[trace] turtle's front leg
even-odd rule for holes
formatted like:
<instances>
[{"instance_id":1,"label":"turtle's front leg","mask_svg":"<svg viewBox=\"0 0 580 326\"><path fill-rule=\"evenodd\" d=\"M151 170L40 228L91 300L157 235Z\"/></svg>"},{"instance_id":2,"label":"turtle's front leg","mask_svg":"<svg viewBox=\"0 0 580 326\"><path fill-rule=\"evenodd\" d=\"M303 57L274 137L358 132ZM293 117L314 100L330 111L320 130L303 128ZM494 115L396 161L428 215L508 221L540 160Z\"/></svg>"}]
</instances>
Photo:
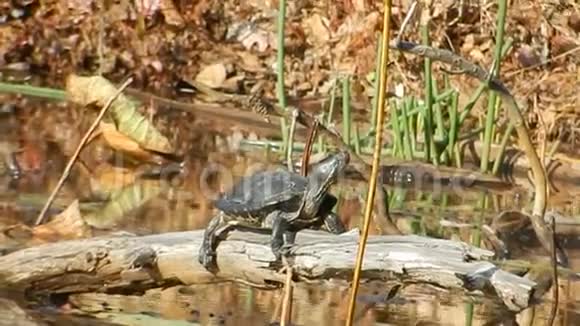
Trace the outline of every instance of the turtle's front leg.
<instances>
[{"instance_id":1,"label":"turtle's front leg","mask_svg":"<svg viewBox=\"0 0 580 326\"><path fill-rule=\"evenodd\" d=\"M274 222L274 220L282 213L278 212L273 212L266 216L266 218L262 221L261 226L262 228L269 229L273 230ZM296 235L296 231L292 230L290 229L292 228L286 228L286 230L283 235L283 244L279 246L283 247L285 243L286 244L294 244Z\"/></svg>"},{"instance_id":2,"label":"turtle's front leg","mask_svg":"<svg viewBox=\"0 0 580 326\"><path fill-rule=\"evenodd\" d=\"M289 246L293 245L295 242L295 240L297 232L295 231L286 231L284 235L284 243Z\"/></svg>"},{"instance_id":3,"label":"turtle's front leg","mask_svg":"<svg viewBox=\"0 0 580 326\"><path fill-rule=\"evenodd\" d=\"M227 219L225 215L221 212L214 216L209 223L204 232L203 241L200 247L198 258L199 263L204 266L208 270L214 270L216 266L216 254L215 249L217 248L218 240L218 230L227 224Z\"/></svg>"},{"instance_id":4,"label":"turtle's front leg","mask_svg":"<svg viewBox=\"0 0 580 326\"><path fill-rule=\"evenodd\" d=\"M269 217L272 221L271 245L272 251L275 256L277 260L280 260L282 255L287 248L285 248L284 243L285 243L284 238L285 234L293 243L294 237L290 235L294 232L289 231L289 223L281 212L273 212Z\"/></svg>"}]
</instances>

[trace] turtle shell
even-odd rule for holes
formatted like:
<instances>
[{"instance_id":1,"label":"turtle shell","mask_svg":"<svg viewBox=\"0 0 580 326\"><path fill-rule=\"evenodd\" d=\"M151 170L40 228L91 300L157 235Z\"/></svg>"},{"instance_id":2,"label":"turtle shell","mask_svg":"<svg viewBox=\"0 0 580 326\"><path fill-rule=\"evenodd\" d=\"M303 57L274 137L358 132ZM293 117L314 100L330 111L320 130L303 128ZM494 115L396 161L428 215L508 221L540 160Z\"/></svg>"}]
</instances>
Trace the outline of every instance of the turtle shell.
<instances>
[{"instance_id":1,"label":"turtle shell","mask_svg":"<svg viewBox=\"0 0 580 326\"><path fill-rule=\"evenodd\" d=\"M264 215L275 208L283 207L285 205L298 205L304 194L308 180L300 175L284 170L278 170L274 171L262 171L240 180L230 191L219 198L214 203L215 207L227 214L238 215Z\"/></svg>"}]
</instances>

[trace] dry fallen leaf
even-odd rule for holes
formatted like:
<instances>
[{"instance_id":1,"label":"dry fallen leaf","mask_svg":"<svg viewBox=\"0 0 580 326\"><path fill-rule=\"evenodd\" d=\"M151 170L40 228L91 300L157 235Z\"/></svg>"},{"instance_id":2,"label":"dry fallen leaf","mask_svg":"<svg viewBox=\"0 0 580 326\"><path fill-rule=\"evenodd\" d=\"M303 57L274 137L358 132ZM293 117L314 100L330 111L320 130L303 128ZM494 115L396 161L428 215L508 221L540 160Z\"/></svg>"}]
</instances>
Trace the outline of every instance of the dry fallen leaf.
<instances>
[{"instance_id":1,"label":"dry fallen leaf","mask_svg":"<svg viewBox=\"0 0 580 326\"><path fill-rule=\"evenodd\" d=\"M91 236L91 232L90 227L86 224L81 215L78 200L75 200L69 207L57 215L53 217L51 221L45 224L37 226L32 229L33 239L32 237L31 242L35 243L56 242L54 241L77 239Z\"/></svg>"},{"instance_id":2,"label":"dry fallen leaf","mask_svg":"<svg viewBox=\"0 0 580 326\"><path fill-rule=\"evenodd\" d=\"M580 14L578 13L573 13L569 16L568 20L568 24L576 33L580 33Z\"/></svg>"},{"instance_id":3,"label":"dry fallen leaf","mask_svg":"<svg viewBox=\"0 0 580 326\"><path fill-rule=\"evenodd\" d=\"M311 37L313 45L318 46L326 44L330 39L330 32L328 26L329 24L328 19L321 16L316 13L305 20L306 28L307 33L312 36Z\"/></svg>"},{"instance_id":4,"label":"dry fallen leaf","mask_svg":"<svg viewBox=\"0 0 580 326\"><path fill-rule=\"evenodd\" d=\"M552 56L557 56L565 52L570 51L578 47L578 44L576 40L572 38L561 35L556 35L550 40L552 52Z\"/></svg>"},{"instance_id":5,"label":"dry fallen leaf","mask_svg":"<svg viewBox=\"0 0 580 326\"><path fill-rule=\"evenodd\" d=\"M92 5L94 1L92 0L67 0L67 8L72 11L73 11L77 14L82 14L91 13L92 11Z\"/></svg>"},{"instance_id":6,"label":"dry fallen leaf","mask_svg":"<svg viewBox=\"0 0 580 326\"><path fill-rule=\"evenodd\" d=\"M119 151L130 155L139 160L158 164L162 162L162 158L154 153L142 148L140 144L118 131L115 125L111 123L101 122L99 126L100 131L107 144L112 148Z\"/></svg>"},{"instance_id":7,"label":"dry fallen leaf","mask_svg":"<svg viewBox=\"0 0 580 326\"><path fill-rule=\"evenodd\" d=\"M526 67L538 65L541 63L541 58L536 50L529 46L525 44L517 51L517 52L516 56L518 60L523 67Z\"/></svg>"},{"instance_id":8,"label":"dry fallen leaf","mask_svg":"<svg viewBox=\"0 0 580 326\"><path fill-rule=\"evenodd\" d=\"M241 75L237 75L229 78L224 81L221 88L227 91L236 92L237 92L240 84L246 77Z\"/></svg>"},{"instance_id":9,"label":"dry fallen leaf","mask_svg":"<svg viewBox=\"0 0 580 326\"><path fill-rule=\"evenodd\" d=\"M235 40L243 44L247 50L251 50L254 46L258 52L264 52L270 47L275 46L276 41L273 34L260 29L252 22L244 22L240 23L235 23L229 26L226 38L231 40Z\"/></svg>"},{"instance_id":10,"label":"dry fallen leaf","mask_svg":"<svg viewBox=\"0 0 580 326\"><path fill-rule=\"evenodd\" d=\"M145 150L153 151L168 154L173 154L174 150L168 139L157 130L151 122L138 112L137 104L121 93L112 104L108 112L113 118L118 131L136 142ZM68 75L66 82L66 86L67 96L70 101L82 105L96 104L101 107L105 105L110 98L117 93L117 88L110 82L101 76L83 77L75 75Z\"/></svg>"},{"instance_id":11,"label":"dry fallen leaf","mask_svg":"<svg viewBox=\"0 0 580 326\"><path fill-rule=\"evenodd\" d=\"M163 15L166 23L173 26L182 27L185 23L182 17L175 6L172 0L160 0L160 8Z\"/></svg>"},{"instance_id":12,"label":"dry fallen leaf","mask_svg":"<svg viewBox=\"0 0 580 326\"><path fill-rule=\"evenodd\" d=\"M139 1L135 1L135 5L137 12L146 17L150 17L156 13L160 8L160 0L137 0Z\"/></svg>"},{"instance_id":13,"label":"dry fallen leaf","mask_svg":"<svg viewBox=\"0 0 580 326\"><path fill-rule=\"evenodd\" d=\"M227 77L227 71L225 65L221 63L216 63L218 64L214 64L204 67L197 75L195 80L206 85L211 88L220 88L223 84Z\"/></svg>"},{"instance_id":14,"label":"dry fallen leaf","mask_svg":"<svg viewBox=\"0 0 580 326\"><path fill-rule=\"evenodd\" d=\"M107 201L99 208L88 213L83 216L84 220L88 225L100 229L108 229L113 228L127 219L130 212L141 207L148 201L157 196L166 189L167 185L163 181L153 180L145 180L141 179L136 182L120 189L111 194Z\"/></svg>"},{"instance_id":15,"label":"dry fallen leaf","mask_svg":"<svg viewBox=\"0 0 580 326\"><path fill-rule=\"evenodd\" d=\"M241 60L240 65L243 70L249 72L264 72L265 69L263 64L263 60L256 55L250 52L244 51L240 51L236 53Z\"/></svg>"},{"instance_id":16,"label":"dry fallen leaf","mask_svg":"<svg viewBox=\"0 0 580 326\"><path fill-rule=\"evenodd\" d=\"M135 182L137 178L135 171L135 169L115 166L107 163L101 163L93 169L90 179L91 191L107 195Z\"/></svg>"}]
</instances>

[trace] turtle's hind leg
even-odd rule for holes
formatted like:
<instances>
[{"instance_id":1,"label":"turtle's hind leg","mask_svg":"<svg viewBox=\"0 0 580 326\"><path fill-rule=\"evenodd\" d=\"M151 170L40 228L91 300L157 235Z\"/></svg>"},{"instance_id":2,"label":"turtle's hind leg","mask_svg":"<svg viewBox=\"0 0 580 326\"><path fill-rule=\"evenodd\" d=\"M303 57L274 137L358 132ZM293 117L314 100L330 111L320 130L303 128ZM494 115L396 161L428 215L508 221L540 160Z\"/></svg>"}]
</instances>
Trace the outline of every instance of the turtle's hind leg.
<instances>
[{"instance_id":1,"label":"turtle's hind leg","mask_svg":"<svg viewBox=\"0 0 580 326\"><path fill-rule=\"evenodd\" d=\"M323 216L323 221L324 225L328 232L335 234L340 234L346 232L346 228L338 215L332 212L328 212L327 214Z\"/></svg>"},{"instance_id":2,"label":"turtle's hind leg","mask_svg":"<svg viewBox=\"0 0 580 326\"><path fill-rule=\"evenodd\" d=\"M228 223L231 219L224 213L220 212L212 218L204 232L203 241L200 247L198 257L198 262L206 268L207 270L212 271L217 268L216 261L216 249L220 238L230 227Z\"/></svg>"}]
</instances>

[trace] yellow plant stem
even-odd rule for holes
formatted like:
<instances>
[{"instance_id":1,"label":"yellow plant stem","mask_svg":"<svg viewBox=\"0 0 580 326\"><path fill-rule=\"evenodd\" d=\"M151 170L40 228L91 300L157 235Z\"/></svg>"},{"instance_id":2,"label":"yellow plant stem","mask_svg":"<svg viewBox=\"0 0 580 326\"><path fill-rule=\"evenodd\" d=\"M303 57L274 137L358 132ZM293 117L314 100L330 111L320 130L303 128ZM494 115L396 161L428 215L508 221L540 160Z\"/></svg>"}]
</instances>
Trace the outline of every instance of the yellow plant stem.
<instances>
[{"instance_id":1,"label":"yellow plant stem","mask_svg":"<svg viewBox=\"0 0 580 326\"><path fill-rule=\"evenodd\" d=\"M380 71L378 105L378 110L376 110L376 126L375 145L370 179L365 208L363 229L359 243L353 278L347 319L345 324L349 326L353 324L354 318L354 314L361 273L362 266L365 250L376 191L377 179L380 162L384 119L387 76L387 64L389 53L389 48L391 5L391 0L384 0L384 8L383 29L380 56Z\"/></svg>"}]
</instances>

